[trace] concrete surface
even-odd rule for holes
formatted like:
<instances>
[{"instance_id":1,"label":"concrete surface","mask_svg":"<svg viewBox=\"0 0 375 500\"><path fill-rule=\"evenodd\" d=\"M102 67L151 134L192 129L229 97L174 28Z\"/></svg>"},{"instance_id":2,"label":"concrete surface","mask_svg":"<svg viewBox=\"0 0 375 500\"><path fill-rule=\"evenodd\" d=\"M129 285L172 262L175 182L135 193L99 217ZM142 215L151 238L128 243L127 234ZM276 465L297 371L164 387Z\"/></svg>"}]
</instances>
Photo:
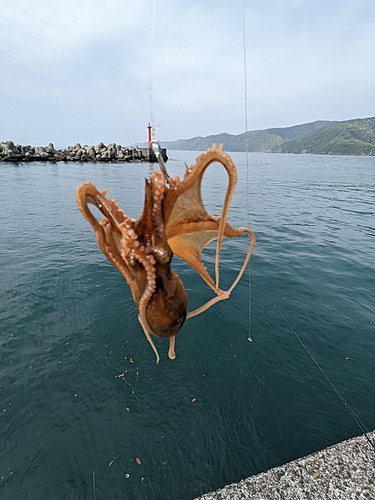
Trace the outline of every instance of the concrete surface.
<instances>
[{"instance_id":1,"label":"concrete surface","mask_svg":"<svg viewBox=\"0 0 375 500\"><path fill-rule=\"evenodd\" d=\"M323 450L268 471L227 486L215 492L208 493L195 500L343 500L360 499L375 500L375 450L363 435L337 444ZM375 445L375 430L367 435Z\"/></svg>"}]
</instances>

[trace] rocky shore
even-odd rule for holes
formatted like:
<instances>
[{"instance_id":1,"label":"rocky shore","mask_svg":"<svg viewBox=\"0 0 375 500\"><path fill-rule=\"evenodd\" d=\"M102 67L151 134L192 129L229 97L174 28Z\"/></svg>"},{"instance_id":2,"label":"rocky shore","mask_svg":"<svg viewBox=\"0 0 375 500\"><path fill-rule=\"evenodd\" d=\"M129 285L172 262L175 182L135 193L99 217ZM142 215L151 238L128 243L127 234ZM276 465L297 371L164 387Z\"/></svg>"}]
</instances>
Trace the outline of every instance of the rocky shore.
<instances>
[{"instance_id":1,"label":"rocky shore","mask_svg":"<svg viewBox=\"0 0 375 500\"><path fill-rule=\"evenodd\" d=\"M51 161L55 162L59 161L100 162L156 162L157 160L153 150L148 148L140 148L137 146L123 146L113 143L106 145L101 142L95 146L90 146L86 145L82 146L78 143L65 149L55 149L54 145L50 142L48 146L40 147L33 147L29 145L24 146L19 144L14 144L12 140L4 142L0 142L0 161L9 162L38 161ZM166 148L161 150L164 161L167 161Z\"/></svg>"}]
</instances>

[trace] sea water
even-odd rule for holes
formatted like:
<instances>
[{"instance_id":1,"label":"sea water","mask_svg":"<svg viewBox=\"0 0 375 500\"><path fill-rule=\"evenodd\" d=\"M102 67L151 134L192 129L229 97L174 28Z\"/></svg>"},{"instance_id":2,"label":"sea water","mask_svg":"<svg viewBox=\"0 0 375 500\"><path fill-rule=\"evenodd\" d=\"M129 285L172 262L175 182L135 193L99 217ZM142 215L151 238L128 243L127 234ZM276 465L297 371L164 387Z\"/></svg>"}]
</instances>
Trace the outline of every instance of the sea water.
<instances>
[{"instance_id":1,"label":"sea water","mask_svg":"<svg viewBox=\"0 0 375 500\"><path fill-rule=\"evenodd\" d=\"M229 298L186 322L176 339L176 361L167 358L168 340L155 339L161 358L159 366L138 322L136 309L126 282L99 251L92 228L77 210L74 193L77 185L90 180L116 200L125 213L138 219L143 207L144 179L156 165L142 164L30 163L0 164L0 436L0 498L5 500L38 499L74 499L187 500L361 433L277 311L279 310L349 405L370 430L375 429L375 158L363 157L251 154L232 154L238 168L239 180L228 219L233 225L250 227L258 238L249 269ZM201 188L208 210L218 216L221 212L227 177L223 168L216 164L209 167ZM241 266L249 243L245 237L226 241L221 260L221 284L228 287ZM188 292L190 310L213 298L210 290L189 266L175 257L172 266L180 275ZM185 163L194 164L196 153L169 151L168 173L182 177ZM213 270L215 245L211 243L204 256L209 270Z\"/></svg>"}]
</instances>

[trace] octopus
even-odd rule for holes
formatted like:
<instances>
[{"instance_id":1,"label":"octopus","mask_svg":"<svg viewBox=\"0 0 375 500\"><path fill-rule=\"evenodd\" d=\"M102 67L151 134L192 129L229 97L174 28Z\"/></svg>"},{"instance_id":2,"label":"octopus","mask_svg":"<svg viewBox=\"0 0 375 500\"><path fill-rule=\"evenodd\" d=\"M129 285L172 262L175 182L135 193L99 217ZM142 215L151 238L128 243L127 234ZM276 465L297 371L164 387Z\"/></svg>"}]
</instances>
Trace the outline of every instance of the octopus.
<instances>
[{"instance_id":1,"label":"octopus","mask_svg":"<svg viewBox=\"0 0 375 500\"><path fill-rule=\"evenodd\" d=\"M197 158L194 166L186 167L183 179L169 177L164 166L161 171L153 171L145 181L145 196L143 212L138 220L128 217L113 199L107 198L107 190L100 192L90 181L77 187L75 199L82 214L93 227L99 248L107 258L126 280L137 308L139 322L156 356L157 364L160 358L152 336L169 338L168 358L175 359L175 338L185 321L205 311L218 302L227 299L245 271L255 244L255 235L250 229L243 227L233 227L226 220L237 181L237 170L229 155L222 151L221 146L213 146ZM249 235L249 247L240 271L229 289L223 291L219 286L219 268L223 237L240 237L245 234ZM228 183L220 218L208 213L202 200L201 189L203 176L207 168L214 162L219 163L227 170ZM213 291L216 296L195 310L188 313L188 300L186 290L180 277L171 267L172 258L174 254L190 265ZM202 252L206 245L217 239L215 261L215 280L209 273L201 259ZM90 204L98 208L104 218L99 222L89 208Z\"/></svg>"}]
</instances>

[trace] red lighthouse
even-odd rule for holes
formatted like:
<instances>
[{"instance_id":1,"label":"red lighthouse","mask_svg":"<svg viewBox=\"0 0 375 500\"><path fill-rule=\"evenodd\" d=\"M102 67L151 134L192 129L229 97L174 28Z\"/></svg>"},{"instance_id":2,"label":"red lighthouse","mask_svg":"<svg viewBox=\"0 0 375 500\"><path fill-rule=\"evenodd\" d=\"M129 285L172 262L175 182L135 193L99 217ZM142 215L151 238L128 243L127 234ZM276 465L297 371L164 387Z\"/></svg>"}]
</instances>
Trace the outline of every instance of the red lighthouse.
<instances>
[{"instance_id":1,"label":"red lighthouse","mask_svg":"<svg viewBox=\"0 0 375 500\"><path fill-rule=\"evenodd\" d=\"M148 148L151 148L151 132L152 128L149 122L147 127L148 131Z\"/></svg>"}]
</instances>

